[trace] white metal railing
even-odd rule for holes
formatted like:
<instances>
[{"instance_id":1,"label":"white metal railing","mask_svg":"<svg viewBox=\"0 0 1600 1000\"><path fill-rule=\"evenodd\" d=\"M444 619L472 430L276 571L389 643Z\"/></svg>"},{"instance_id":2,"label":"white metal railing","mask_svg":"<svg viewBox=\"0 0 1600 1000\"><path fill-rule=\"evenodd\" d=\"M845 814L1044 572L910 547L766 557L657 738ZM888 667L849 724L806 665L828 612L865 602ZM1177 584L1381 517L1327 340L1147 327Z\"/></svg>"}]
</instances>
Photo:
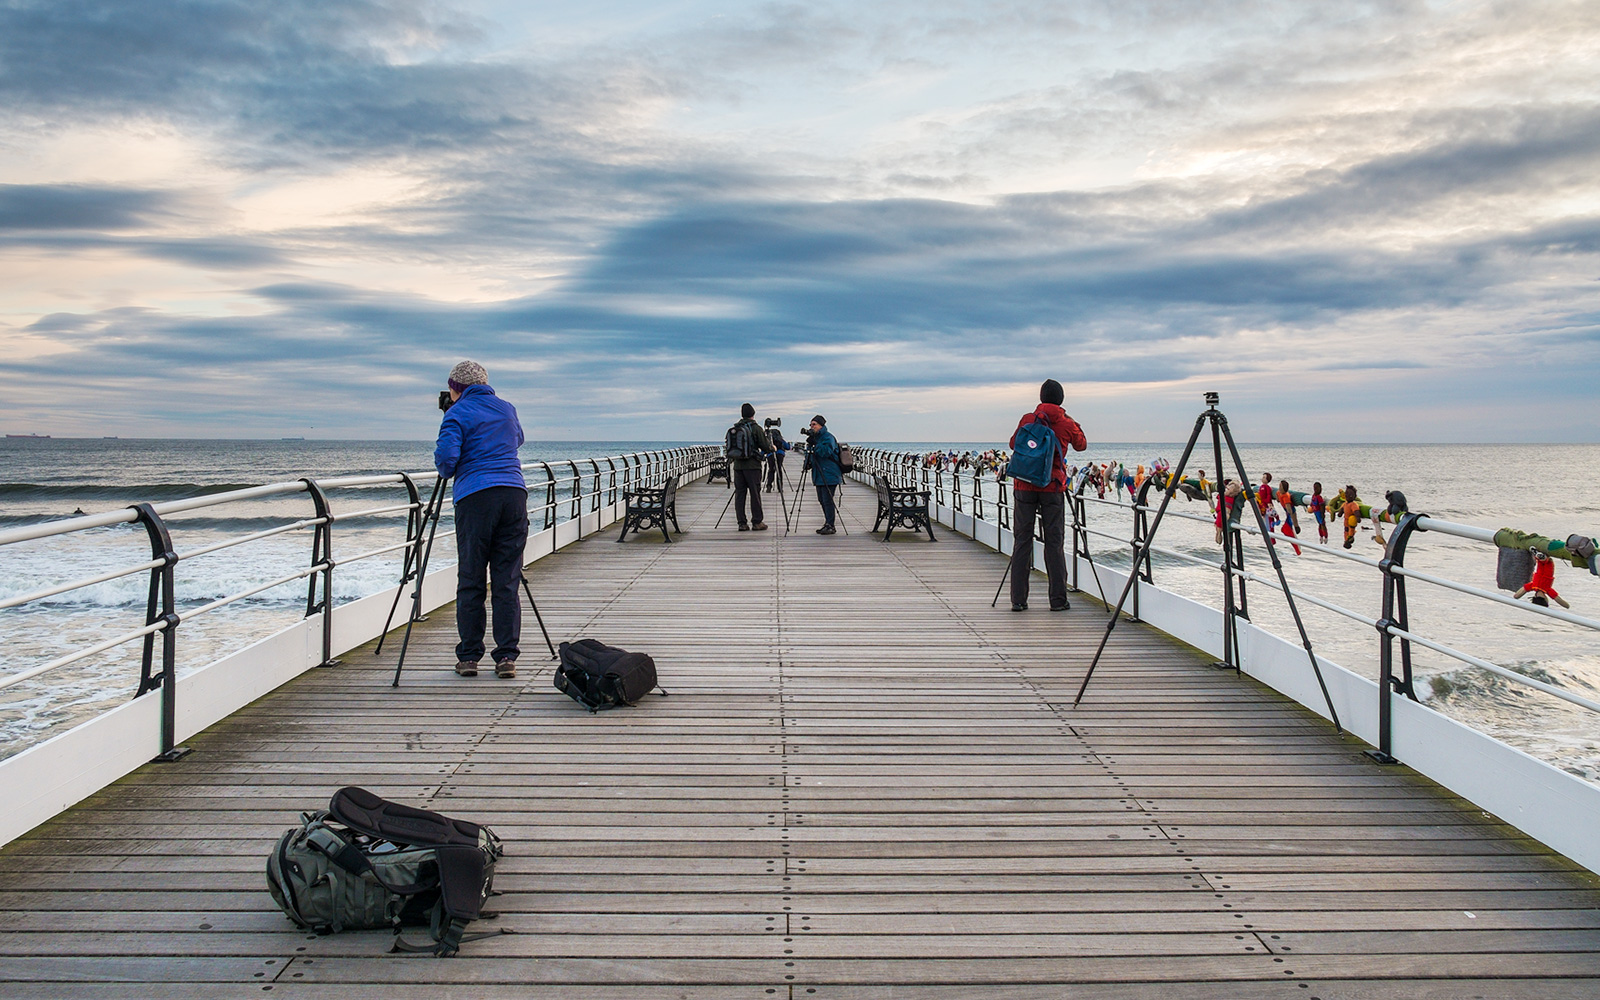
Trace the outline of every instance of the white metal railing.
<instances>
[{"instance_id":1,"label":"white metal railing","mask_svg":"<svg viewBox=\"0 0 1600 1000\"><path fill-rule=\"evenodd\" d=\"M1303 552L1369 567L1379 573L1384 612L1376 619L1295 587L1287 590L1295 598L1374 629L1378 633L1380 674L1379 754L1387 758L1391 752L1390 691L1416 701L1411 655L1412 644L1600 714L1600 702L1473 655L1411 630L1405 581L1412 580L1519 610L1522 614L1552 619L1600 633L1600 620L1553 607L1543 607L1404 566L1408 544L1420 533L1435 533L1495 546L1495 531L1417 514L1406 514L1392 527L1382 559L1373 559L1337 547L1303 544ZM1160 498L1159 476L1150 476L1132 501L1085 494L1083 477L1069 495L1073 514L1071 571L1075 588L1080 541L1090 534L1111 541L1131 554L1133 569L1145 583L1153 583L1152 553L1229 574L1240 595L1229 615L1248 618L1243 591L1247 582L1285 590L1276 578L1245 571L1241 559L1211 560L1157 545L1142 536L1158 506L1149 502L1152 490ZM920 455L869 448L857 449L857 477L864 480L877 472L894 485L929 490L935 503L1001 530L1012 528L1007 482L976 472L927 463ZM1125 511L1132 525L1131 535L1124 536L1089 526L1087 514L1089 504ZM1186 513L1169 507L1164 515L1214 526L1214 517ZM1229 523L1232 545L1241 534L1260 535L1258 526L1248 523ZM1275 545L1293 543L1294 538L1274 536ZM1133 616L1138 617L1138 588L1134 588ZM1395 642L1399 643L1399 670L1395 671ZM1236 619L1225 621L1224 629L1236 629Z\"/></svg>"},{"instance_id":2,"label":"white metal railing","mask_svg":"<svg viewBox=\"0 0 1600 1000\"><path fill-rule=\"evenodd\" d=\"M435 471L301 479L55 520L0 531L0 548L122 524L142 524L151 543L151 559L0 600L0 610L22 607L52 597L142 573L151 574L143 623L118 635L0 678L1 690L136 640L144 640L137 698L159 689L162 693L162 754L175 752L176 645L182 624L262 593L307 579L306 619L321 614L323 663L331 663L334 620L333 577L337 567L405 550L400 582L402 588L419 570L417 554L424 531L422 485L433 482L435 491L444 487ZM531 525L547 529L619 503L626 491L661 486L670 475L684 475L707 466L719 449L708 446L692 446L614 456L525 465ZM304 568L180 612L174 567L179 563L296 531L312 532L311 556ZM310 499L314 514L261 530L179 551L171 538L172 515L257 500L290 498L303 494ZM332 551L335 523L360 518L383 518L403 514L404 539L335 560ZM346 490L369 490L374 487L403 487L407 501L337 512L330 496ZM161 638L161 663L155 664L156 639ZM451 530L436 532L437 539L454 535Z\"/></svg>"}]
</instances>

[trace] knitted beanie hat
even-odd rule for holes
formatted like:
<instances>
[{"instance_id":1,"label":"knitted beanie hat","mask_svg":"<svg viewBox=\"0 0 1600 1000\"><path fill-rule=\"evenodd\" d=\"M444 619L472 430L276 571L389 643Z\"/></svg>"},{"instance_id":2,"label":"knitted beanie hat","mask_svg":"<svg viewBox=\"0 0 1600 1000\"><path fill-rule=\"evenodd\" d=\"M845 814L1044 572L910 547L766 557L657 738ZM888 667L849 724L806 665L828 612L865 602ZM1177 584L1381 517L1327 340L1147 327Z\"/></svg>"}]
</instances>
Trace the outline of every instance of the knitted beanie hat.
<instances>
[{"instance_id":1,"label":"knitted beanie hat","mask_svg":"<svg viewBox=\"0 0 1600 1000\"><path fill-rule=\"evenodd\" d=\"M819 424L819 425L826 426L826 419L822 415L818 414L812 418L812 422Z\"/></svg>"},{"instance_id":2,"label":"knitted beanie hat","mask_svg":"<svg viewBox=\"0 0 1600 1000\"><path fill-rule=\"evenodd\" d=\"M755 409L751 403L744 403L741 408L741 417L746 419L753 418L755 414Z\"/></svg>"},{"instance_id":3,"label":"knitted beanie hat","mask_svg":"<svg viewBox=\"0 0 1600 1000\"><path fill-rule=\"evenodd\" d=\"M1064 390L1061 384L1053 379L1048 379L1041 385L1040 396L1040 402L1049 404L1060 405L1064 402Z\"/></svg>"},{"instance_id":4,"label":"knitted beanie hat","mask_svg":"<svg viewBox=\"0 0 1600 1000\"><path fill-rule=\"evenodd\" d=\"M474 361L468 360L458 363L451 371L447 380L451 388L458 392L464 391L466 387L473 385L488 384L487 372L482 365Z\"/></svg>"}]
</instances>

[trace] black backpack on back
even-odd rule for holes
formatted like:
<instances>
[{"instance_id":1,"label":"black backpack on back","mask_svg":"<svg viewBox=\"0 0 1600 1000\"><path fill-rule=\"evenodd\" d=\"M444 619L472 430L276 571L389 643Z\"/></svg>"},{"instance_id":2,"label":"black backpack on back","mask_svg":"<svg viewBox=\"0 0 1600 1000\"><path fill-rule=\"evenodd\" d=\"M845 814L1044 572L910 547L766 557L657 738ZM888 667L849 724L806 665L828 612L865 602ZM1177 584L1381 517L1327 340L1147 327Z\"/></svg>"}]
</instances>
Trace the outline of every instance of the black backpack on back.
<instances>
[{"instance_id":1,"label":"black backpack on back","mask_svg":"<svg viewBox=\"0 0 1600 1000\"><path fill-rule=\"evenodd\" d=\"M755 426L754 421L747 418L730 427L725 436L725 453L729 459L748 459L758 457L759 453L752 430Z\"/></svg>"},{"instance_id":2,"label":"black backpack on back","mask_svg":"<svg viewBox=\"0 0 1600 1000\"><path fill-rule=\"evenodd\" d=\"M631 705L657 687L657 675L653 659L646 654L625 651L591 639L581 639L576 642L562 642L559 647L560 662L554 674L554 686L593 712L619 705Z\"/></svg>"}]
</instances>

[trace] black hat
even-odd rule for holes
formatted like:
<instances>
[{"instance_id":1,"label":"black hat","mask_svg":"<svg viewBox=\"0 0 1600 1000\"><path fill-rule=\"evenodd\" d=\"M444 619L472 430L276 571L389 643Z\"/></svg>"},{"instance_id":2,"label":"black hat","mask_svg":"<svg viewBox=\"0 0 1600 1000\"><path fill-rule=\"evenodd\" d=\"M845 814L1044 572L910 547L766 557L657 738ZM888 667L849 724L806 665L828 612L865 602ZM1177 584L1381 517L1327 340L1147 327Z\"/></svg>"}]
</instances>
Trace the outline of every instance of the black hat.
<instances>
[{"instance_id":1,"label":"black hat","mask_svg":"<svg viewBox=\"0 0 1600 1000\"><path fill-rule=\"evenodd\" d=\"M818 414L812 418L812 422L825 426L826 426L826 419L822 415Z\"/></svg>"},{"instance_id":2,"label":"black hat","mask_svg":"<svg viewBox=\"0 0 1600 1000\"><path fill-rule=\"evenodd\" d=\"M755 409L752 404L747 402L742 405L741 410L741 417L746 419L755 417Z\"/></svg>"},{"instance_id":3,"label":"black hat","mask_svg":"<svg viewBox=\"0 0 1600 1000\"><path fill-rule=\"evenodd\" d=\"M1053 379L1046 379L1042 385L1040 391L1040 402L1061 406L1064 400L1064 390L1061 384Z\"/></svg>"}]
</instances>

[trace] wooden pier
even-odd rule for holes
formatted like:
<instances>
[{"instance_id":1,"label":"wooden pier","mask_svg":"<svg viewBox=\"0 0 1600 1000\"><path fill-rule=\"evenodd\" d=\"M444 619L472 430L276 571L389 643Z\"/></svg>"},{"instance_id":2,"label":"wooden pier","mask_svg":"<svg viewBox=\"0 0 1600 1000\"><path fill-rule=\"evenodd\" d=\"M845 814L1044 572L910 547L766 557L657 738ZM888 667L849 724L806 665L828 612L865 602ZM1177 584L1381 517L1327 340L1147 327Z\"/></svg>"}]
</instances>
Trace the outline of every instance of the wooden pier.
<instances>
[{"instance_id":1,"label":"wooden pier","mask_svg":"<svg viewBox=\"0 0 1600 1000\"><path fill-rule=\"evenodd\" d=\"M0 851L0 989L3 997L576 998L1243 998L1594 997L1600 994L1600 880L1403 767L1380 767L1315 715L1144 626L1120 627L1082 708L1069 705L1106 620L1104 607L1079 595L1068 614L1046 612L1041 578L1029 613L989 607L1005 563L975 543L942 532L936 544L905 531L886 544L870 534L873 495L850 486L841 518L849 533L822 538L813 495L793 535L769 495L766 533L712 530L728 492L701 485L678 494L684 534L670 546L652 531L616 545L614 530L535 563L531 586L556 638L592 637L654 654L670 697L591 716L558 692L530 615L517 679L454 677L452 608L420 626L400 689L390 689L395 644L307 674L196 737L181 762L149 765ZM386 931L317 936L292 927L265 892L264 858L280 832L347 783L493 825L507 843L493 904L514 934L468 944L456 959L389 954Z\"/></svg>"}]
</instances>

